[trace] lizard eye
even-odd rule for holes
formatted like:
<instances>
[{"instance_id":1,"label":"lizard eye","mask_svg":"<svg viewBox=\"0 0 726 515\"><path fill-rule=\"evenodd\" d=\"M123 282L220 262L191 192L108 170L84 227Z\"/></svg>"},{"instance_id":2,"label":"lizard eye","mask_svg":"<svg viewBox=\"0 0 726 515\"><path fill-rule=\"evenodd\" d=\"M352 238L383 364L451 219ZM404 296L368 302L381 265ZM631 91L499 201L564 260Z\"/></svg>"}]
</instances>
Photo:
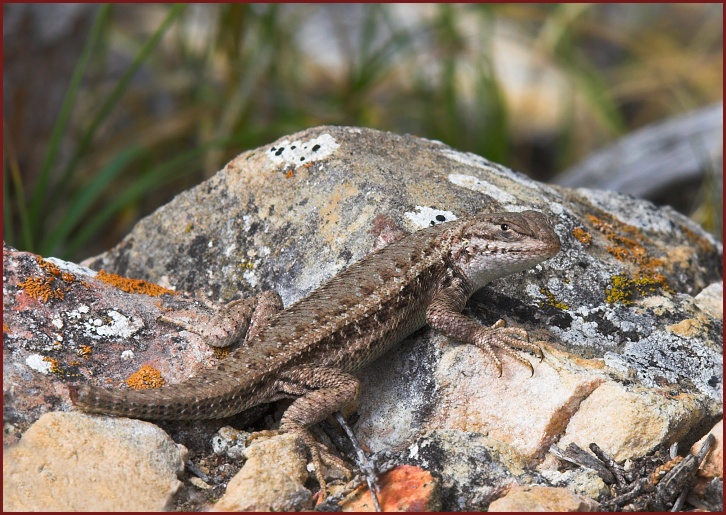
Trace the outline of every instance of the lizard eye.
<instances>
[{"instance_id":1,"label":"lizard eye","mask_svg":"<svg viewBox=\"0 0 726 515\"><path fill-rule=\"evenodd\" d=\"M508 231L509 229L509 228L508 224L505 223L500 225L500 229L503 231Z\"/></svg>"}]
</instances>

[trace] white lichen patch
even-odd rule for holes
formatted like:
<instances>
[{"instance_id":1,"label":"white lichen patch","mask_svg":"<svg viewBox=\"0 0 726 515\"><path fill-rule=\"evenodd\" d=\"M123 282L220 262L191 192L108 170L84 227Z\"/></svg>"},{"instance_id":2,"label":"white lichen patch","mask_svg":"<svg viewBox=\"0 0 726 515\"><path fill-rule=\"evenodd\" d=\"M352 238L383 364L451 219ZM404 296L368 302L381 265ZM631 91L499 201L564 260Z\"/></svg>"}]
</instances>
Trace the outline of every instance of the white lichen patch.
<instances>
[{"instance_id":1,"label":"white lichen patch","mask_svg":"<svg viewBox=\"0 0 726 515\"><path fill-rule=\"evenodd\" d=\"M431 143L435 145L441 146L445 146L445 144L441 141L438 140L421 137L417 137L421 140L424 141Z\"/></svg>"},{"instance_id":2,"label":"white lichen patch","mask_svg":"<svg viewBox=\"0 0 726 515\"><path fill-rule=\"evenodd\" d=\"M446 157L452 160L465 165L482 169L491 172L498 173L498 171L491 162L480 156L469 152L462 152L449 148L441 150L442 154Z\"/></svg>"},{"instance_id":3,"label":"white lichen patch","mask_svg":"<svg viewBox=\"0 0 726 515\"><path fill-rule=\"evenodd\" d=\"M242 274L244 279L251 285L249 286L255 287L259 284L259 279L257 273L253 270L247 270Z\"/></svg>"},{"instance_id":4,"label":"white lichen patch","mask_svg":"<svg viewBox=\"0 0 726 515\"><path fill-rule=\"evenodd\" d=\"M132 360L135 356L132 350L124 350L121 354L121 359L124 360Z\"/></svg>"},{"instance_id":5,"label":"white lichen patch","mask_svg":"<svg viewBox=\"0 0 726 515\"><path fill-rule=\"evenodd\" d=\"M515 196L492 184L481 180L473 176L464 174L449 174L448 179L451 183L489 196L503 204L510 204L517 205L519 202Z\"/></svg>"},{"instance_id":6,"label":"white lichen patch","mask_svg":"<svg viewBox=\"0 0 726 515\"><path fill-rule=\"evenodd\" d=\"M25 362L27 366L34 370L42 373L47 375L50 372L52 364L48 361L44 360L44 357L38 354L31 354L26 358Z\"/></svg>"},{"instance_id":7,"label":"white lichen patch","mask_svg":"<svg viewBox=\"0 0 726 515\"><path fill-rule=\"evenodd\" d=\"M243 225L245 233L246 232L247 232L251 229L252 225L253 219L254 218L249 215L243 215L242 218Z\"/></svg>"},{"instance_id":8,"label":"white lichen patch","mask_svg":"<svg viewBox=\"0 0 726 515\"><path fill-rule=\"evenodd\" d=\"M55 317L51 319L51 325L52 325L58 329L62 329L64 325L63 320L59 317Z\"/></svg>"},{"instance_id":9,"label":"white lichen patch","mask_svg":"<svg viewBox=\"0 0 726 515\"><path fill-rule=\"evenodd\" d=\"M570 211L565 209L565 208L561 203L555 202L549 202L548 206L553 215L559 216L562 215L567 212L574 216Z\"/></svg>"},{"instance_id":10,"label":"white lichen patch","mask_svg":"<svg viewBox=\"0 0 726 515\"><path fill-rule=\"evenodd\" d=\"M316 138L306 141L297 140L293 141L285 140L272 146L267 153L268 157L277 165L292 165L297 166L324 159L333 154L340 146L330 134L322 134Z\"/></svg>"},{"instance_id":11,"label":"white lichen patch","mask_svg":"<svg viewBox=\"0 0 726 515\"><path fill-rule=\"evenodd\" d=\"M81 304L78 308L68 312L68 318L81 318L81 315L86 315L91 312L91 308L90 308L84 304Z\"/></svg>"},{"instance_id":12,"label":"white lichen patch","mask_svg":"<svg viewBox=\"0 0 726 515\"><path fill-rule=\"evenodd\" d=\"M143 323L140 319L134 318L128 318L114 310L110 310L107 315L112 319L112 323L99 325L94 323L97 326L93 328L98 336L110 336L122 338L129 338L135 333L143 327Z\"/></svg>"},{"instance_id":13,"label":"white lichen patch","mask_svg":"<svg viewBox=\"0 0 726 515\"><path fill-rule=\"evenodd\" d=\"M528 284L525 286L525 290L528 296L534 299L546 299L545 295L540 291L540 287L535 284Z\"/></svg>"},{"instance_id":14,"label":"white lichen patch","mask_svg":"<svg viewBox=\"0 0 726 515\"><path fill-rule=\"evenodd\" d=\"M686 378L702 392L722 402L723 357L720 349L712 349L695 339L662 331L654 331L651 335L636 342L627 342L622 352L607 352L604 356L605 364L614 369L635 375L645 385L651 387L660 387L664 379L673 384L681 383ZM665 348L668 352L664 353Z\"/></svg>"},{"instance_id":15,"label":"white lichen patch","mask_svg":"<svg viewBox=\"0 0 726 515\"><path fill-rule=\"evenodd\" d=\"M441 210L425 206L415 206L415 211L411 212L406 212L404 215L413 227L416 230L432 226L441 223L455 220L458 218L451 211Z\"/></svg>"},{"instance_id":16,"label":"white lichen patch","mask_svg":"<svg viewBox=\"0 0 726 515\"><path fill-rule=\"evenodd\" d=\"M478 168L488 172L494 173L500 177L513 181L528 189L539 193L543 191L554 193L554 190L540 183L536 182L522 174L508 169L470 152L462 152L449 148L440 150L445 157L465 165Z\"/></svg>"},{"instance_id":17,"label":"white lichen patch","mask_svg":"<svg viewBox=\"0 0 726 515\"><path fill-rule=\"evenodd\" d=\"M79 275L91 277L95 277L97 274L97 272L89 268L79 265L75 263L69 262L53 257L49 257L47 258L43 258L47 261L56 265L60 269L75 275Z\"/></svg>"}]
</instances>

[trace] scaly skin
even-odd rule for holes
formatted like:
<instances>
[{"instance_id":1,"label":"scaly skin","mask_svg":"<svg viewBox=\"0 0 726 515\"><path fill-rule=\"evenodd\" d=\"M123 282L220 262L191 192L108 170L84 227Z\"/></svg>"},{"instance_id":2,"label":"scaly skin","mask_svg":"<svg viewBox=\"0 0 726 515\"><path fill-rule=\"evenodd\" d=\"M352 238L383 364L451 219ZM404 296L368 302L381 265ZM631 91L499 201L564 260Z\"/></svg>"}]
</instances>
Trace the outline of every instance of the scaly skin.
<instances>
[{"instance_id":1,"label":"scaly skin","mask_svg":"<svg viewBox=\"0 0 726 515\"><path fill-rule=\"evenodd\" d=\"M533 210L519 213L483 214L423 229L368 255L298 302L270 317L265 327L258 328L254 338L234 351L219 367L205 371L187 381L153 390L112 390L86 385L70 387L72 402L82 410L147 419L207 419L227 417L261 404L287 397L297 398L282 417L280 430L298 432L312 450L316 443L306 428L357 400L360 383L351 373L375 360L407 336L427 323L445 336L476 345L501 373L501 364L491 347L496 347L530 365L510 349L528 349L539 353L539 348L526 340L526 333L519 329L504 328L500 323L488 328L460 313L473 293L491 281L529 268L555 255L560 250L560 241L545 215Z\"/></svg>"}]
</instances>

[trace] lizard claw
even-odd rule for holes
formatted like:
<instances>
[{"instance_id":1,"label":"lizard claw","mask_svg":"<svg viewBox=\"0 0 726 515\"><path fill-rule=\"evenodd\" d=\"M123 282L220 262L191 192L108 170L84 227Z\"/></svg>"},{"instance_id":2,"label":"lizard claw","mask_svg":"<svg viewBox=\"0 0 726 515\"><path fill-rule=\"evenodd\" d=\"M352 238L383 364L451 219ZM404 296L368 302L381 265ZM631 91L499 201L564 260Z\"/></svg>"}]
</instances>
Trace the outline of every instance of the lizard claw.
<instances>
[{"instance_id":1,"label":"lizard claw","mask_svg":"<svg viewBox=\"0 0 726 515\"><path fill-rule=\"evenodd\" d=\"M544 357L541 347L535 343L531 343L527 332L520 328L512 328L506 327L506 322L502 318L489 327L482 327L472 343L483 351L488 361L494 365L497 369L498 377L502 377L502 363L492 348L496 347L529 369L531 378L534 374L534 369L531 363L520 355L517 351L529 351L535 354L541 363Z\"/></svg>"}]
</instances>

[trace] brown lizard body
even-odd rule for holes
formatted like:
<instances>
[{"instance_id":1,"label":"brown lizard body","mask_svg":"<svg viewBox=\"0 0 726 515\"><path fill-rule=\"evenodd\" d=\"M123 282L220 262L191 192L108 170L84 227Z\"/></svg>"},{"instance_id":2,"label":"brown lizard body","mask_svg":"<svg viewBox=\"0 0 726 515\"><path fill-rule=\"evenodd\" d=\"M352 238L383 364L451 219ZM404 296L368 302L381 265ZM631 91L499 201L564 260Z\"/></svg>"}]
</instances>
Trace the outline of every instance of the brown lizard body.
<instances>
[{"instance_id":1,"label":"brown lizard body","mask_svg":"<svg viewBox=\"0 0 726 515\"><path fill-rule=\"evenodd\" d=\"M501 364L491 347L497 347L530 366L528 362L512 351L512 347L542 352L537 346L528 342L524 330L504 327L499 323L489 328L461 314L469 297L488 282L529 268L555 255L561 249L559 240L545 214L533 211L519 213L482 214L420 230L368 255L301 300L268 318L265 326L258 327L253 338L245 342L215 369L206 370L182 383L144 391L112 390L86 385L70 387L72 402L82 410L147 419L206 419L230 416L260 404L291 397L296 399L284 413L279 429L301 433L310 447L314 441L307 428L355 401L359 392L359 382L351 373L372 362L404 338L427 323L448 337L477 345L501 373Z\"/></svg>"}]
</instances>

